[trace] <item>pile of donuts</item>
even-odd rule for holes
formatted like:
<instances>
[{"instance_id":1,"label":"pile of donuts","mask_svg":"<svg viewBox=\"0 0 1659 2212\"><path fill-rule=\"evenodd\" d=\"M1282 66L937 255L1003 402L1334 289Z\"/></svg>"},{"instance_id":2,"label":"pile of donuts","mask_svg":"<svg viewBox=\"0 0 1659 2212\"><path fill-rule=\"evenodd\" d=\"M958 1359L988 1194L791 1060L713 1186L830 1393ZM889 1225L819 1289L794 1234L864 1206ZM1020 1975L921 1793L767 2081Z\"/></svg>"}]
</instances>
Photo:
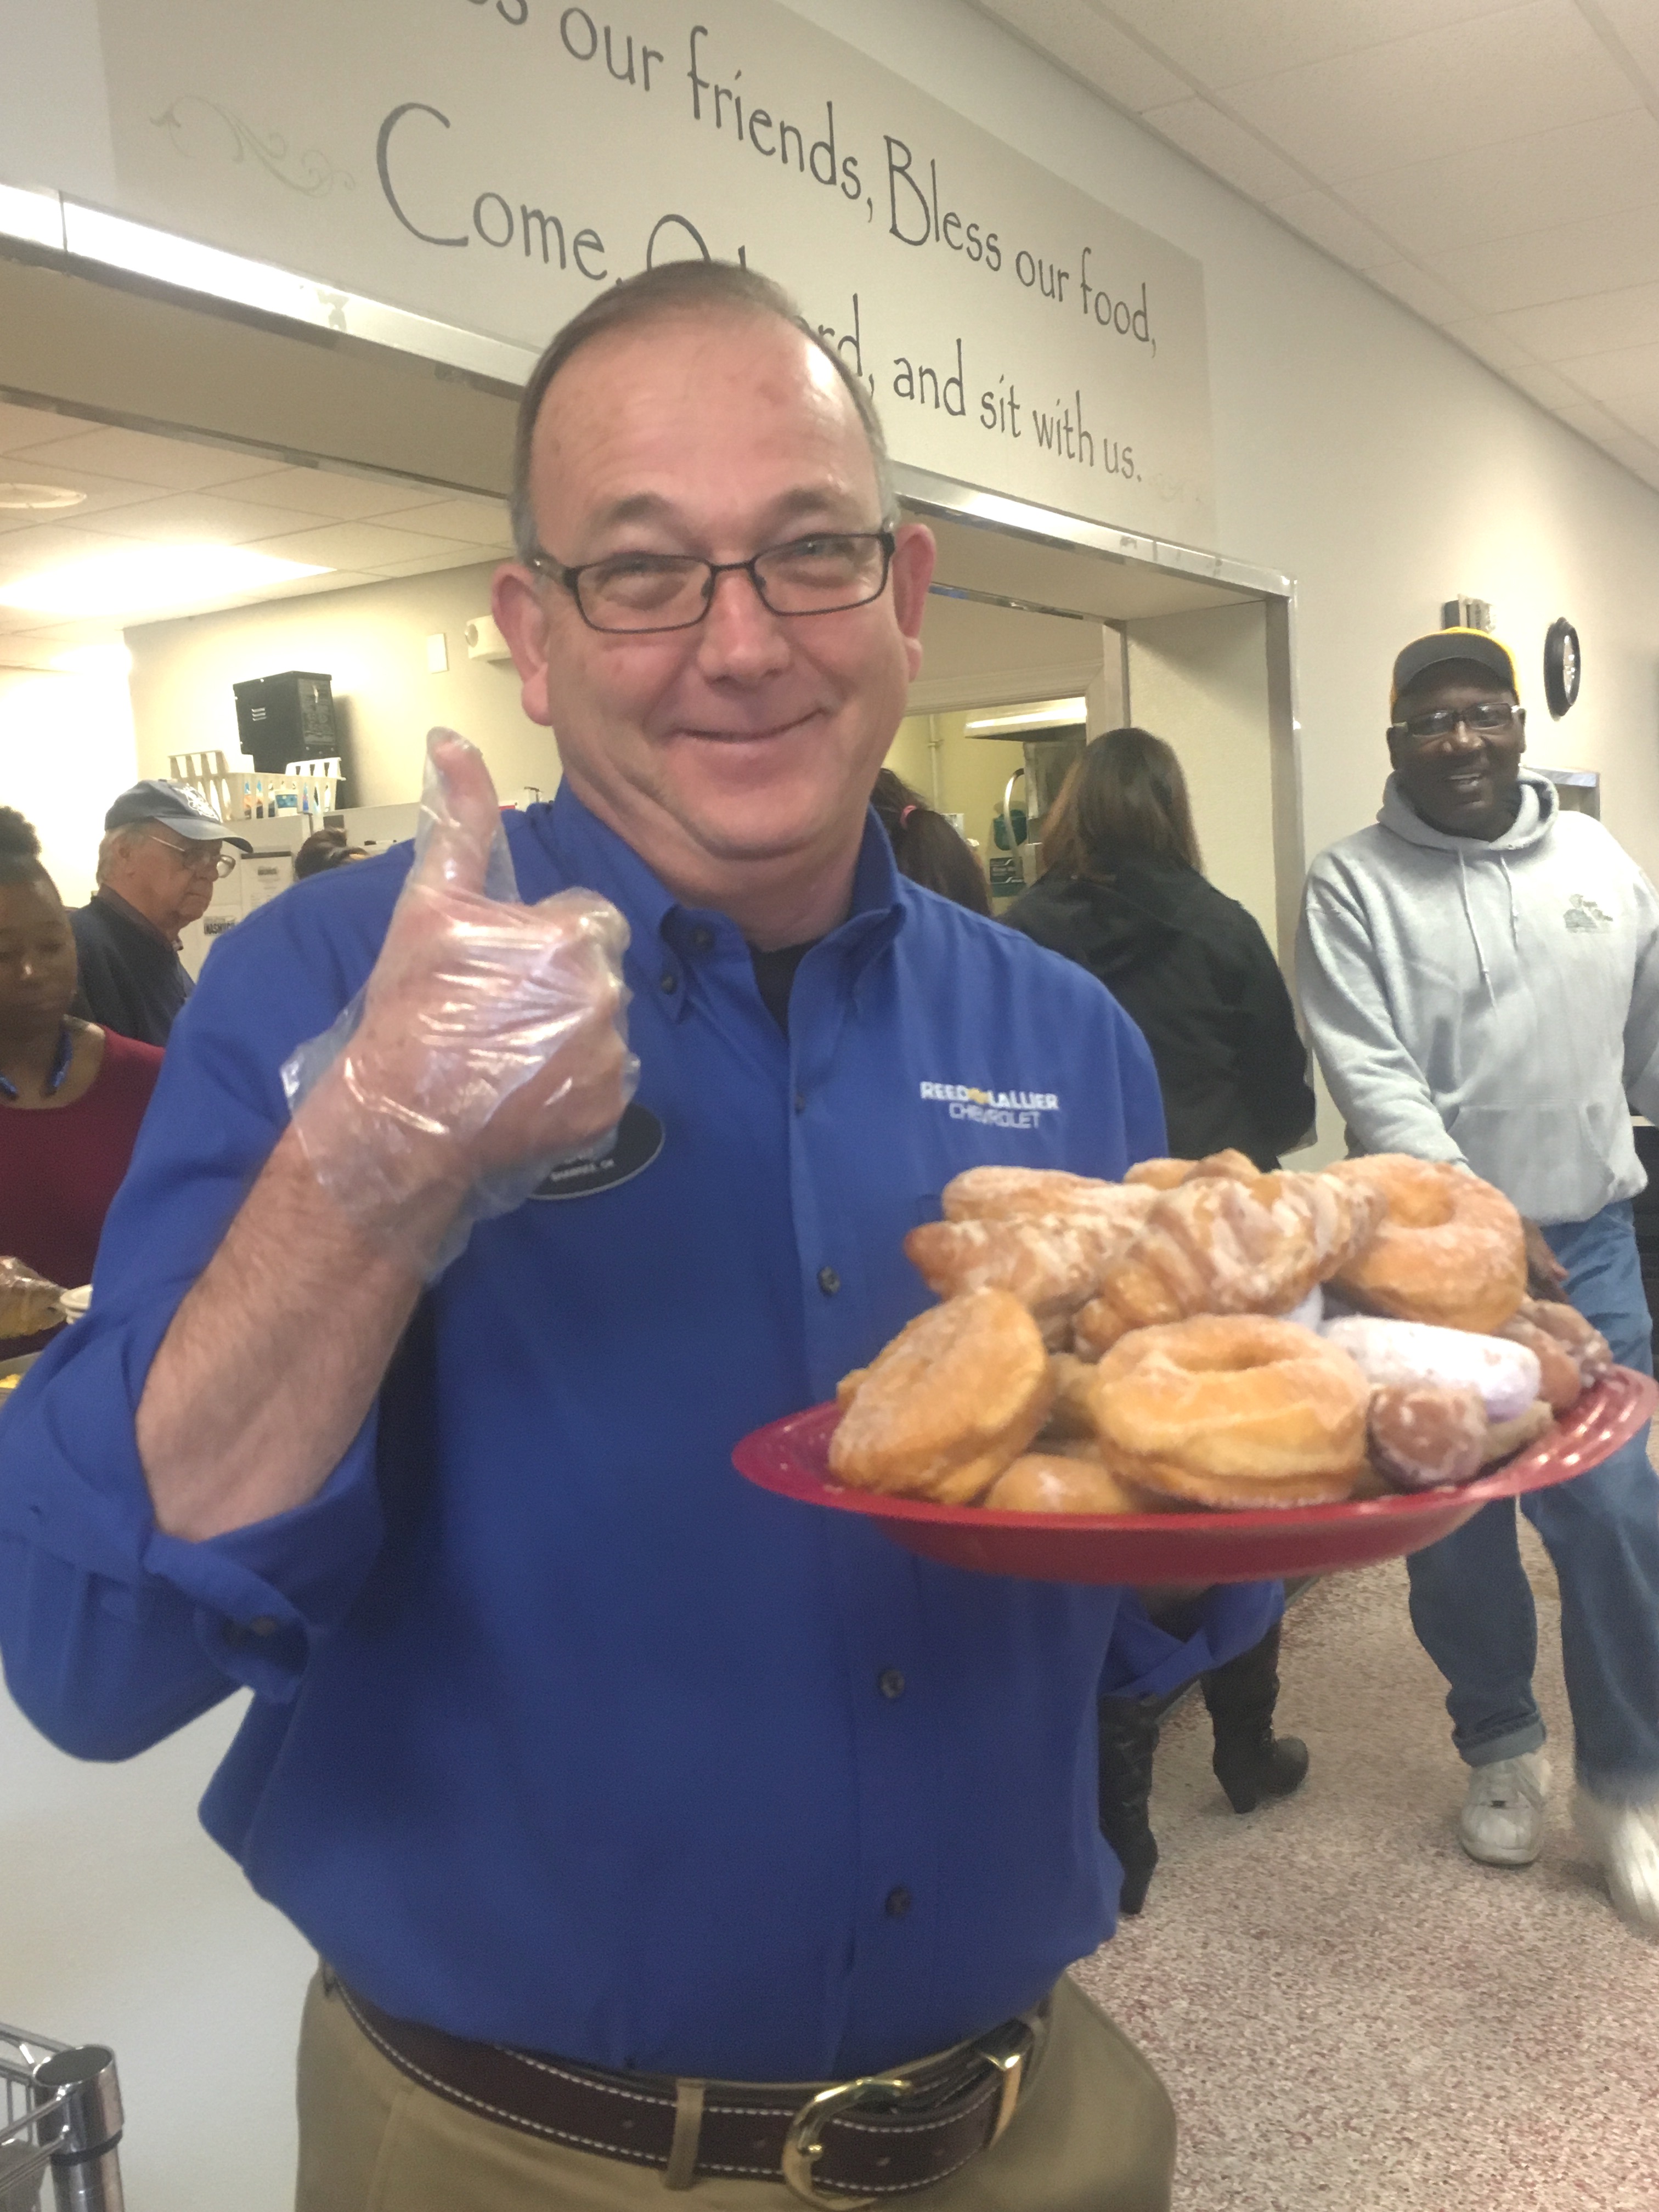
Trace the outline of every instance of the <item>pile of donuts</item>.
<instances>
[{"instance_id":1,"label":"pile of donuts","mask_svg":"<svg viewBox=\"0 0 1659 2212\"><path fill-rule=\"evenodd\" d=\"M1320 1172L1261 1174L1241 1152L1198 1161L1148 1160L1116 1184L1052 1170L983 1166L957 1176L943 1193L943 1219L911 1231L905 1252L939 1299L839 1387L841 1417L829 1447L831 1477L846 1486L1005 1510L1100 1514L1314 1504L1461 1483L1532 1442L1613 1364L1607 1341L1571 1306L1528 1297L1523 1224L1509 1200L1463 1169L1394 1154L1354 1158Z\"/></svg>"}]
</instances>

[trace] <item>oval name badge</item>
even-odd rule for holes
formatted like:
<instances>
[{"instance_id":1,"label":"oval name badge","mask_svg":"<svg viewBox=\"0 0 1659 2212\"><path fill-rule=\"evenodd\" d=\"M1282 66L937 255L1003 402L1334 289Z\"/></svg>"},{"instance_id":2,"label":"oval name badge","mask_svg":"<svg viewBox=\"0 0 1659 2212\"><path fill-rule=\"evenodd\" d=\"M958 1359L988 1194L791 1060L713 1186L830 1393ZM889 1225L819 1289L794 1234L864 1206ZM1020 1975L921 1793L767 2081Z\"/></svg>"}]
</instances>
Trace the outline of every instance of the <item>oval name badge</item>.
<instances>
[{"instance_id":1,"label":"oval name badge","mask_svg":"<svg viewBox=\"0 0 1659 2212\"><path fill-rule=\"evenodd\" d=\"M613 1142L605 1154L590 1159L572 1161L554 1168L530 1195L537 1200L561 1200L585 1197L617 1187L634 1178L653 1162L663 1149L665 1130L653 1112L635 1102L626 1108Z\"/></svg>"}]
</instances>

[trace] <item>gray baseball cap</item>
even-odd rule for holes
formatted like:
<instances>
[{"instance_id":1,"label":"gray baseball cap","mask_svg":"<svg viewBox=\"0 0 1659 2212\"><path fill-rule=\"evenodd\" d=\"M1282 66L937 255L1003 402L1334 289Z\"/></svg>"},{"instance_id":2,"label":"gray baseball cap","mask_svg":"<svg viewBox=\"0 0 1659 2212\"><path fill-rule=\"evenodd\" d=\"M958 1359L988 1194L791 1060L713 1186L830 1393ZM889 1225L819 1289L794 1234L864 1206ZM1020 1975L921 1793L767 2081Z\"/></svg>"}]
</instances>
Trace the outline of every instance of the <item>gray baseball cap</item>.
<instances>
[{"instance_id":1,"label":"gray baseball cap","mask_svg":"<svg viewBox=\"0 0 1659 2212\"><path fill-rule=\"evenodd\" d=\"M222 842L249 855L252 850L250 842L229 834L209 801L195 790L160 778L141 781L118 797L104 817L106 832L147 821L156 821L191 842Z\"/></svg>"}]
</instances>

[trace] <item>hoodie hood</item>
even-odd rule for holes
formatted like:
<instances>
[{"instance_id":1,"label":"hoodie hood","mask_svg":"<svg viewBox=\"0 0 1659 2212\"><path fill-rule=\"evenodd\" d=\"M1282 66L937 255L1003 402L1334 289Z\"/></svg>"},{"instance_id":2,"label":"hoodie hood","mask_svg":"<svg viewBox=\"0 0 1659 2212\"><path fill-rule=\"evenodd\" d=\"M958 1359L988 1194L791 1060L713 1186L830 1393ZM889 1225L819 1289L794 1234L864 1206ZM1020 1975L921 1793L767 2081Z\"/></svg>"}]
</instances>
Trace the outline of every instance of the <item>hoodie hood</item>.
<instances>
[{"instance_id":1,"label":"hoodie hood","mask_svg":"<svg viewBox=\"0 0 1659 2212\"><path fill-rule=\"evenodd\" d=\"M1554 786L1542 775L1522 769L1520 779L1520 805L1514 823L1501 836L1491 840L1457 836L1434 828L1415 811L1392 773L1387 780L1382 805L1376 818L1382 827L1416 846L1460 854L1471 862L1484 857L1509 855L1532 848L1546 837L1559 811L1559 801Z\"/></svg>"}]
</instances>

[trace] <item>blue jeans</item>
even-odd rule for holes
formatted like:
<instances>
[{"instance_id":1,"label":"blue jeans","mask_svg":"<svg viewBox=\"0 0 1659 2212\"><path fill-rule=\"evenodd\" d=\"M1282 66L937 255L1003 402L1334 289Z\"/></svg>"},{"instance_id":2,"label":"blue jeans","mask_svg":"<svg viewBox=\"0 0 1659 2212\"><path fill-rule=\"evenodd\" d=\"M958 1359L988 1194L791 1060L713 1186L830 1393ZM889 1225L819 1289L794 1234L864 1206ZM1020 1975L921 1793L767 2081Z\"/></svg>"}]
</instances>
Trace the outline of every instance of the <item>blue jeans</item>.
<instances>
[{"instance_id":1,"label":"blue jeans","mask_svg":"<svg viewBox=\"0 0 1659 2212\"><path fill-rule=\"evenodd\" d=\"M1610 1802L1646 1802L1659 1790L1659 1480L1647 1463L1647 1429L1607 1462L1567 1483L1488 1505L1448 1538L1408 1557L1411 1617L1419 1640L1447 1680L1455 1748L1474 1767L1538 1749L1547 1735L1531 1687L1537 1654L1534 1599L1520 1559L1514 1508L1518 1502L1549 1551L1559 1582L1564 1670L1575 1733L1577 1775L1592 1794ZM1545 1234L1569 1273L1565 1295L1606 1336L1620 1364L1652 1373L1651 1340L1629 1203L1616 1202L1584 1222L1547 1224Z\"/></svg>"}]
</instances>

